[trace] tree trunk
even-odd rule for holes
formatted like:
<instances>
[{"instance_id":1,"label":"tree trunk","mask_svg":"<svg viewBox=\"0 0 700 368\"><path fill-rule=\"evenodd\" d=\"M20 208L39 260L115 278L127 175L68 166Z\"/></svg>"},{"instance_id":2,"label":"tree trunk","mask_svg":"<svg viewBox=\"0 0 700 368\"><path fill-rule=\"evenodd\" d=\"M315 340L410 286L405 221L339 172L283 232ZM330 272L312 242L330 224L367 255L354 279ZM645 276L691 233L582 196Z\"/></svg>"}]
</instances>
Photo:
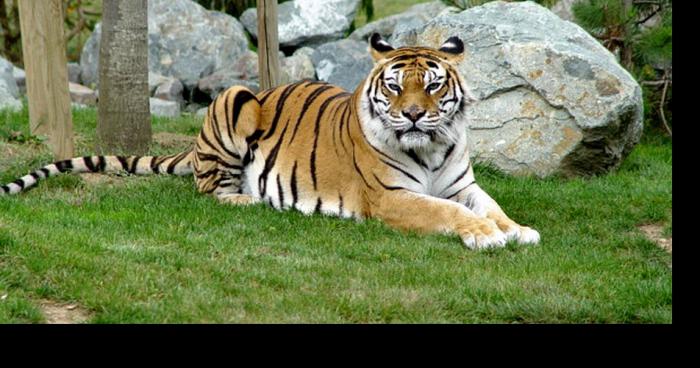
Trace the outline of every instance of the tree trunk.
<instances>
[{"instance_id":1,"label":"tree trunk","mask_svg":"<svg viewBox=\"0 0 700 368\"><path fill-rule=\"evenodd\" d=\"M263 90L278 86L280 81L278 29L277 0L259 0L257 4L258 28L258 56L260 88Z\"/></svg>"},{"instance_id":2,"label":"tree trunk","mask_svg":"<svg viewBox=\"0 0 700 368\"><path fill-rule=\"evenodd\" d=\"M628 19L625 28L625 39L622 44L620 55L621 63L626 69L631 71L633 65L632 61L633 57L633 52L631 42L630 40L631 36L631 28L634 26L636 19ZM633 0L623 0L624 11L625 13L625 17L630 17L633 9Z\"/></svg>"},{"instance_id":3,"label":"tree trunk","mask_svg":"<svg viewBox=\"0 0 700 368\"><path fill-rule=\"evenodd\" d=\"M97 131L97 151L102 154L118 154L141 155L145 154L151 141L151 127L149 106L148 67L147 0L112 0L103 2L102 35L100 48L99 69L100 80Z\"/></svg>"},{"instance_id":4,"label":"tree trunk","mask_svg":"<svg viewBox=\"0 0 700 368\"><path fill-rule=\"evenodd\" d=\"M19 3L23 53L25 57L26 80L30 125L30 132L35 135L48 135L55 161L73 157L73 130L68 82L67 60L63 25L63 8L60 0L40 1L23 0Z\"/></svg>"}]
</instances>

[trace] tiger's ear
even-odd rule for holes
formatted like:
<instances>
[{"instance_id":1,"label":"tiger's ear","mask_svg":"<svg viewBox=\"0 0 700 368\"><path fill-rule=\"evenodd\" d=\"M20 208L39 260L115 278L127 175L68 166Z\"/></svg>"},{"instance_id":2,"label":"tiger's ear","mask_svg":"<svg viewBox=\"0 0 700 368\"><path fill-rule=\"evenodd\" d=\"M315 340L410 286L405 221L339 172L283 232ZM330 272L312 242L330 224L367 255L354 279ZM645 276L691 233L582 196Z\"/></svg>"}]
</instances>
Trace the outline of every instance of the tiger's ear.
<instances>
[{"instance_id":1,"label":"tiger's ear","mask_svg":"<svg viewBox=\"0 0 700 368\"><path fill-rule=\"evenodd\" d=\"M443 43L439 49L439 51L443 52L449 62L456 63L460 62L463 58L464 54L464 45L462 41L459 37L452 36Z\"/></svg>"},{"instance_id":2,"label":"tiger's ear","mask_svg":"<svg viewBox=\"0 0 700 368\"><path fill-rule=\"evenodd\" d=\"M370 48L371 54L375 62L385 58L386 53L395 50L390 44L383 40L379 33L373 33L370 38Z\"/></svg>"}]
</instances>

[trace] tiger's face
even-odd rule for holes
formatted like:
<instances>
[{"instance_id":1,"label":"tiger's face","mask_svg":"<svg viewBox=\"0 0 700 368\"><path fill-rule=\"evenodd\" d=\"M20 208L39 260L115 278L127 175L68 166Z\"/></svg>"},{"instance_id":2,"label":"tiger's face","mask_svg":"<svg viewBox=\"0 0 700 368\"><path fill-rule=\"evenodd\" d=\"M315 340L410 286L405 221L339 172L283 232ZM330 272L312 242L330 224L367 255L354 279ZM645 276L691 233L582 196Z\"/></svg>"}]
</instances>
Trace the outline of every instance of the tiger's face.
<instances>
[{"instance_id":1,"label":"tiger's face","mask_svg":"<svg viewBox=\"0 0 700 368\"><path fill-rule=\"evenodd\" d=\"M461 59L464 47L462 41L455 37L448 39L440 49L417 47L395 49L380 38L378 34L374 34L370 40L372 54L377 64L366 85L366 101L370 114L370 128L380 141L404 150L419 149L456 141L459 129L464 130L462 114L466 104L471 100L456 69L456 65Z\"/></svg>"}]
</instances>

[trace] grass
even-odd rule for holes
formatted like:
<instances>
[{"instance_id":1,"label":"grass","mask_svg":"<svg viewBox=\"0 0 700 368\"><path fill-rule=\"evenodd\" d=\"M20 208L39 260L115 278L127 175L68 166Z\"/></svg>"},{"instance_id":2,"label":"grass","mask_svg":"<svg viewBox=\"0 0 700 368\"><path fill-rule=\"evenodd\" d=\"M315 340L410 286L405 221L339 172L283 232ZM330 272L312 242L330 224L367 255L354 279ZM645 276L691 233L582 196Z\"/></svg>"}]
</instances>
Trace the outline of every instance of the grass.
<instances>
[{"instance_id":1,"label":"grass","mask_svg":"<svg viewBox=\"0 0 700 368\"><path fill-rule=\"evenodd\" d=\"M398 14L405 11L412 6L416 4L430 2L434 0L373 0L374 8L374 13L371 21L375 21L392 15ZM361 7L360 7L354 20L355 30L369 23L367 20L367 15Z\"/></svg>"},{"instance_id":2,"label":"grass","mask_svg":"<svg viewBox=\"0 0 700 368\"><path fill-rule=\"evenodd\" d=\"M43 323L40 300L75 303L90 311L89 323L320 323L672 323L672 282L671 257L635 229L638 224L661 223L670 233L672 198L672 143L649 140L637 146L620 170L607 176L585 179L538 179L509 177L482 166L475 167L478 181L516 221L538 228L543 238L541 246L509 245L504 249L477 252L465 250L457 237L439 235L423 236L395 231L376 221L357 222L316 215L308 217L293 211L279 212L261 205L245 208L220 205L211 197L198 194L191 178L166 177L112 177L97 185L75 176L56 177L19 196L0 198L0 319L0 323ZM45 146L27 133L27 110L18 113L0 112L0 182L9 182L51 159ZM78 155L91 153L95 110L74 110ZM173 132L194 136L200 123L188 117L173 120L155 119L154 133ZM153 146L153 153L175 152L183 147L162 142Z\"/></svg>"}]
</instances>

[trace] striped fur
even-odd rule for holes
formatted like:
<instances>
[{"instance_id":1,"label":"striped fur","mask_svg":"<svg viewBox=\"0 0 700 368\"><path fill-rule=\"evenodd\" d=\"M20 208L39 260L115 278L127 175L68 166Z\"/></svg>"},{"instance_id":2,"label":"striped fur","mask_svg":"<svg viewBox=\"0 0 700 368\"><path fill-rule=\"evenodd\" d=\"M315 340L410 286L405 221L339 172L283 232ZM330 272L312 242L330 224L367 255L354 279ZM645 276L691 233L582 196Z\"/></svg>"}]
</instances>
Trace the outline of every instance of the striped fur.
<instances>
[{"instance_id":1,"label":"striped fur","mask_svg":"<svg viewBox=\"0 0 700 368\"><path fill-rule=\"evenodd\" d=\"M39 179L61 172L112 172L122 170L139 174L160 173L193 174L199 192L214 194L221 202L235 204L265 203L277 209L295 209L307 214L320 213L355 219L378 218L395 228L433 232L445 232L459 235L466 246L473 248L503 246L508 238L524 243L538 243L539 233L510 220L496 203L476 184L467 149L464 111L473 101L455 67L462 55L463 45L459 38L451 37L440 50L418 47L394 49L378 36L372 36L370 51L376 63L368 78L352 93L322 82L302 81L261 92L256 95L246 88L238 86L228 89L211 103L193 150L168 157L141 158L100 157L78 158L49 165L3 187L4 193L15 193L32 185Z\"/></svg>"}]
</instances>

